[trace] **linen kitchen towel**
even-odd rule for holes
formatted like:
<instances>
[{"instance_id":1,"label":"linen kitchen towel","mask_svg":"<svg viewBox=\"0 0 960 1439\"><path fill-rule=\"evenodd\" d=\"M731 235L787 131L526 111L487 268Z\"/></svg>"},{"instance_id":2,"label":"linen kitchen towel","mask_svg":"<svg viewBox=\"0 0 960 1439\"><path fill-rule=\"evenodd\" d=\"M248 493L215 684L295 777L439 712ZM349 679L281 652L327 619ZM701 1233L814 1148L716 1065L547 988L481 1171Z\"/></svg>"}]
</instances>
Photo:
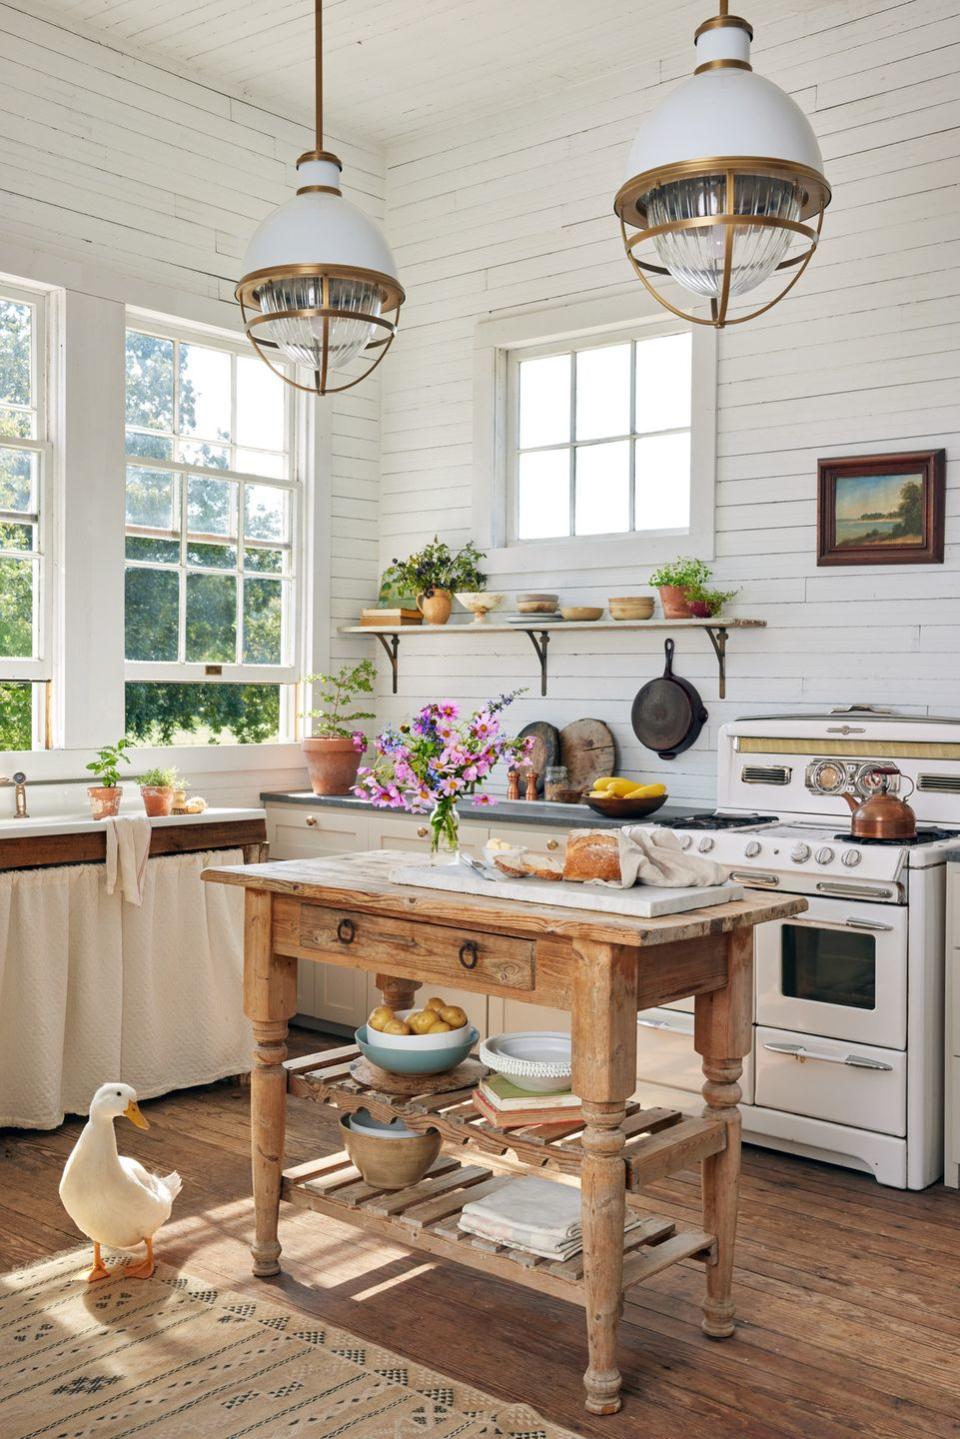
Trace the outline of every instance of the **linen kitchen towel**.
<instances>
[{"instance_id":1,"label":"linen kitchen towel","mask_svg":"<svg viewBox=\"0 0 960 1439\"><path fill-rule=\"evenodd\" d=\"M721 885L727 880L727 871L715 862L684 851L675 832L665 828L637 825L622 828L617 832L619 848L620 880L590 879L585 883L625 888L640 884L669 888L701 888Z\"/></svg>"},{"instance_id":2,"label":"linen kitchen towel","mask_svg":"<svg viewBox=\"0 0 960 1439\"><path fill-rule=\"evenodd\" d=\"M127 902L137 906L142 904L151 837L151 823L145 815L130 815L110 818L106 821L106 892L111 896L117 886Z\"/></svg>"}]
</instances>

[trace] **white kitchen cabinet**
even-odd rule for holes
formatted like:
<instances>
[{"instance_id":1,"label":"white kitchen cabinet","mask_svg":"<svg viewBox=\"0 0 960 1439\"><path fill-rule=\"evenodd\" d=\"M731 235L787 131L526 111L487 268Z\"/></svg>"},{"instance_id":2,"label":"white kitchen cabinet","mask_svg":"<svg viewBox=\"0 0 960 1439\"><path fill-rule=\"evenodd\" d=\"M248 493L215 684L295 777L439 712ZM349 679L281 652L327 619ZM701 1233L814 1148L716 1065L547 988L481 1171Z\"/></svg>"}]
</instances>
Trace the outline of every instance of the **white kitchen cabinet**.
<instances>
[{"instance_id":1,"label":"white kitchen cabinet","mask_svg":"<svg viewBox=\"0 0 960 1439\"><path fill-rule=\"evenodd\" d=\"M955 1189L960 1187L960 862L949 862L945 865L947 900L945 985L945 1037L944 1184Z\"/></svg>"},{"instance_id":2,"label":"white kitchen cabinet","mask_svg":"<svg viewBox=\"0 0 960 1439\"><path fill-rule=\"evenodd\" d=\"M369 814L365 811L354 812L320 807L314 809L299 805L266 805L267 829L271 860L305 859L366 850L369 846Z\"/></svg>"}]
</instances>

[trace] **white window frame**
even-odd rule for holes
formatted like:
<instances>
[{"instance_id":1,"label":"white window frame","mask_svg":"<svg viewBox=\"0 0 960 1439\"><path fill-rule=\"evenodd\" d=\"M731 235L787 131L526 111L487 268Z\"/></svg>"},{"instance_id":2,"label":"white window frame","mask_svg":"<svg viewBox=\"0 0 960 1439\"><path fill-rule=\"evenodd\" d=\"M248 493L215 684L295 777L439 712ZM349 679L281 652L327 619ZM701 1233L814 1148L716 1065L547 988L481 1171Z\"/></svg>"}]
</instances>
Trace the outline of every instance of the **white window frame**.
<instances>
[{"instance_id":1,"label":"white window frame","mask_svg":"<svg viewBox=\"0 0 960 1439\"><path fill-rule=\"evenodd\" d=\"M492 575L547 570L655 565L683 551L708 560L715 557L716 428L717 401L717 333L711 326L686 325L631 291L630 296L619 295L499 316L480 322L475 337L473 528L486 555L484 568ZM673 334L692 330L691 477L689 528L519 541L515 539L518 396L517 373L521 359Z\"/></svg>"},{"instance_id":2,"label":"white window frame","mask_svg":"<svg viewBox=\"0 0 960 1439\"><path fill-rule=\"evenodd\" d=\"M174 661L135 661L124 658L124 682L186 682L296 685L302 671L303 533L301 518L306 481L304 430L296 403L298 392L284 385L285 419L284 443L290 457L290 472L287 479L143 456L125 455L123 482L125 492L127 465L210 479L224 479L238 484L238 511L242 511L245 484L262 484L287 491L289 504L290 572L281 576L266 572L256 572L260 578L282 578L289 586L290 601L282 635L284 662L276 665ZM125 328L169 340L221 349L246 360L253 354L248 343L230 333L190 325L128 308ZM183 652L186 613L185 590L187 572L238 575L238 649L242 652L242 598L240 589L243 561L242 513L238 513L238 567L228 572L205 567L187 567L184 554L176 565L124 560L124 574L128 566L178 572L180 583L180 648ZM281 696L281 728L292 736L296 730L295 717L290 711L292 702ZM174 415L178 413L179 368L174 364ZM232 404L235 410L237 388L233 385ZM232 433L237 433L233 414Z\"/></svg>"}]
</instances>

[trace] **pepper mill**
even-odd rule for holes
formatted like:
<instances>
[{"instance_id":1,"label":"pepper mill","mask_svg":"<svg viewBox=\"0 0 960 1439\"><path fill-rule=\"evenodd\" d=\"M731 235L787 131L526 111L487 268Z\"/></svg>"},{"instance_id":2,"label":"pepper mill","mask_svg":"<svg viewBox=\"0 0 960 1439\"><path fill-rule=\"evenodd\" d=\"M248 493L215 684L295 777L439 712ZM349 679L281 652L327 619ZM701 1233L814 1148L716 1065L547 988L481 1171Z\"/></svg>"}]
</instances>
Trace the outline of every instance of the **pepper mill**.
<instances>
[{"instance_id":1,"label":"pepper mill","mask_svg":"<svg viewBox=\"0 0 960 1439\"><path fill-rule=\"evenodd\" d=\"M538 796L538 772L532 769L527 771L526 782L526 792L525 796L526 800L537 800Z\"/></svg>"},{"instance_id":2,"label":"pepper mill","mask_svg":"<svg viewBox=\"0 0 960 1439\"><path fill-rule=\"evenodd\" d=\"M517 801L521 799L520 790L520 777L519 770L515 768L511 768L508 773L507 801Z\"/></svg>"}]
</instances>

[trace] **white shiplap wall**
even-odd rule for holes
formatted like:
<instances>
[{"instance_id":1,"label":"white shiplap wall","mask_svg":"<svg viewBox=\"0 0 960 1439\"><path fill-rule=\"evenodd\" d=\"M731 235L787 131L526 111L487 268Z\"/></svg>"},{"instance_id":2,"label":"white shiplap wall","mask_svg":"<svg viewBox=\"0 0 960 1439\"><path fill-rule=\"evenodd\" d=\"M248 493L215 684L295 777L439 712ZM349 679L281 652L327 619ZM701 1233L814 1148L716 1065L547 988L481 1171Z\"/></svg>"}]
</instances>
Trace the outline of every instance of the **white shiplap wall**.
<instances>
[{"instance_id":1,"label":"white shiplap wall","mask_svg":"<svg viewBox=\"0 0 960 1439\"><path fill-rule=\"evenodd\" d=\"M515 716L564 723L587 714L608 720L621 743L623 771L667 778L678 800L712 800L717 726L734 716L861 701L933 711L960 711L960 535L960 14L941 0L846 0L792 7L772 1L749 11L757 27L754 67L787 89L812 119L834 191L821 250L789 300L758 320L720 336L716 579L725 588L741 587L734 613L767 618L767 630L731 636L726 702L718 701L715 661L705 636L680 639L677 668L702 691L711 723L696 748L669 765L638 747L629 726L629 703L638 686L661 669L663 635L562 634L550 645L551 693L540 700L531 650L524 636L408 641L403 648L400 695L394 700L383 683L383 710L397 718L438 690L470 702L512 685L531 685ZM610 207L637 124L669 84L690 71L692 49L685 36L682 51L544 100L522 104L464 128L422 132L387 151L387 227L409 296L401 335L384 368L381 480L381 558L407 551L438 531L454 542L471 536L473 345L477 321L513 308L630 292L631 282ZM816 460L822 456L936 446L948 448L947 546L944 566L818 570L816 563ZM569 572L497 576L497 588L557 587L569 601L604 603L609 595L641 590L648 572L579 569L573 547Z\"/></svg>"},{"instance_id":2,"label":"white shiplap wall","mask_svg":"<svg viewBox=\"0 0 960 1439\"><path fill-rule=\"evenodd\" d=\"M262 217L294 192L296 156L313 141L309 128L129 55L20 8L0 4L0 273L58 284L184 318L237 329L240 315L231 297L247 238ZM377 508L380 398L377 381L324 404L331 435L329 526L318 539L329 550L330 596L320 596L319 609L332 612L334 656L351 651L335 634L336 622L355 612L357 603L375 584L377 569ZM383 216L384 179L382 155L331 136L344 165L348 196L375 217ZM263 777L219 774L208 779L208 791L220 801L254 798ZM300 767L268 776L277 788L303 783ZM118 503L122 504L122 479L117 475Z\"/></svg>"}]
</instances>

